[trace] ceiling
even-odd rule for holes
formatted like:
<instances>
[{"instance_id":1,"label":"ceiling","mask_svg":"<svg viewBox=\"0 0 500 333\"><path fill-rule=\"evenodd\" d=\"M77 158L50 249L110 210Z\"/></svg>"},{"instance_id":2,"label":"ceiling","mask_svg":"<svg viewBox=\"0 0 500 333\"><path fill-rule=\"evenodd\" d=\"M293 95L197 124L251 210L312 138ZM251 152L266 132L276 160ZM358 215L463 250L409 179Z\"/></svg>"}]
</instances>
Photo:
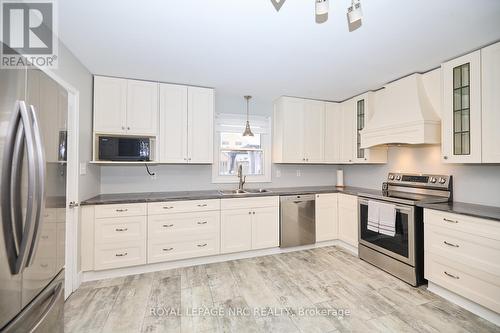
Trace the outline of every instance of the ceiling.
<instances>
[{"instance_id":1,"label":"ceiling","mask_svg":"<svg viewBox=\"0 0 500 333\"><path fill-rule=\"evenodd\" d=\"M59 0L59 34L61 39L92 73L107 75L213 87L217 89L218 93L240 95L250 94L263 99L271 99L284 95L333 100L342 100L367 90L379 88L382 84L413 72L424 71L437 67L441 62L500 39L500 0L361 0L364 17L362 26L350 33L345 12L351 0L330 0L330 16L328 21L322 24L315 23L314 0L288 0L277 13L270 0L105 0Z\"/></svg>"}]
</instances>

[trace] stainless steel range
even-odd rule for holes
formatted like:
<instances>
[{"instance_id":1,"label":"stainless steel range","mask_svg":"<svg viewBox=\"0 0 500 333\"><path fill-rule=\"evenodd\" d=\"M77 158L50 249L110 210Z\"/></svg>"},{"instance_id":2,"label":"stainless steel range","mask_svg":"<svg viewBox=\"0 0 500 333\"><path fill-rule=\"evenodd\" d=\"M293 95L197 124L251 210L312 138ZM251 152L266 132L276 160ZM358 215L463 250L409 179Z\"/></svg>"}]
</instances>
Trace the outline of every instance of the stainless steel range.
<instances>
[{"instance_id":1,"label":"stainless steel range","mask_svg":"<svg viewBox=\"0 0 500 333\"><path fill-rule=\"evenodd\" d=\"M417 206L418 202L435 203L452 201L452 176L444 175L389 173L387 180L383 185L381 192L365 193L360 193L358 206L359 212L359 257L364 260L392 274L413 286L417 286L424 283L423 263L424 249L424 242L423 209ZM374 211L378 207L383 207L387 211L396 210L390 221L380 221L380 229L376 229L378 224L371 222L377 214L369 213L369 208ZM386 225L390 225L389 230L385 229Z\"/></svg>"}]
</instances>

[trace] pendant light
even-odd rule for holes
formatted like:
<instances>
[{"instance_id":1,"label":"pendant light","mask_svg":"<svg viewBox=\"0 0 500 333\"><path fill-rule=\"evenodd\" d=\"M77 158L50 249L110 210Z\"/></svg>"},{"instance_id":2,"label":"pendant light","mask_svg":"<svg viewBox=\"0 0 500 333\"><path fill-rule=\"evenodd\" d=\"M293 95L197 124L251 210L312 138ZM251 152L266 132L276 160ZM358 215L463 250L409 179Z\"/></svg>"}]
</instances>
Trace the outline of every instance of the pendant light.
<instances>
[{"instance_id":1,"label":"pendant light","mask_svg":"<svg viewBox=\"0 0 500 333\"><path fill-rule=\"evenodd\" d=\"M253 97L251 96L244 96L245 100L246 98L247 106L247 117L246 126L244 131L243 136L254 136L250 128L249 119L249 100Z\"/></svg>"}]
</instances>

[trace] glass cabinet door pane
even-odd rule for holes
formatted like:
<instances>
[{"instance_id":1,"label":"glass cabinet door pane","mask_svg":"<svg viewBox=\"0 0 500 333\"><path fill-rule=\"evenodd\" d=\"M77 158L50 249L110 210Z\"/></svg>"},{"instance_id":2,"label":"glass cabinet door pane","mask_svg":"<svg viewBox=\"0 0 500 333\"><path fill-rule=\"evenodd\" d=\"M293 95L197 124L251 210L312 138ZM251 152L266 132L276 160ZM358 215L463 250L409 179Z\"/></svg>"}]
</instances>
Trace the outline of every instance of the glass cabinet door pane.
<instances>
[{"instance_id":1,"label":"glass cabinet door pane","mask_svg":"<svg viewBox=\"0 0 500 333\"><path fill-rule=\"evenodd\" d=\"M461 110L462 106L461 108L462 97L461 94L461 89L457 89L455 90L454 91L454 96L453 109L454 111Z\"/></svg>"},{"instance_id":2,"label":"glass cabinet door pane","mask_svg":"<svg viewBox=\"0 0 500 333\"><path fill-rule=\"evenodd\" d=\"M470 127L469 129L470 124L469 111L468 109L461 111L461 131L466 132L470 131Z\"/></svg>"},{"instance_id":3,"label":"glass cabinet door pane","mask_svg":"<svg viewBox=\"0 0 500 333\"><path fill-rule=\"evenodd\" d=\"M460 67L455 67L453 71L453 88L455 89L461 87L461 71Z\"/></svg>"},{"instance_id":4,"label":"glass cabinet door pane","mask_svg":"<svg viewBox=\"0 0 500 333\"><path fill-rule=\"evenodd\" d=\"M462 81L461 85L464 86L468 86L469 84L469 64L466 64L462 66L461 81Z\"/></svg>"},{"instance_id":5,"label":"glass cabinet door pane","mask_svg":"<svg viewBox=\"0 0 500 333\"><path fill-rule=\"evenodd\" d=\"M470 154L470 143L469 134L467 131L466 133L462 133L462 153L463 155L467 155Z\"/></svg>"},{"instance_id":6,"label":"glass cabinet door pane","mask_svg":"<svg viewBox=\"0 0 500 333\"><path fill-rule=\"evenodd\" d=\"M461 94L462 92L461 107L463 109L468 109L469 107L469 87L464 87L463 89L462 87Z\"/></svg>"},{"instance_id":7,"label":"glass cabinet door pane","mask_svg":"<svg viewBox=\"0 0 500 333\"><path fill-rule=\"evenodd\" d=\"M461 132L462 130L462 120L461 111L455 111L454 114L454 132Z\"/></svg>"}]
</instances>

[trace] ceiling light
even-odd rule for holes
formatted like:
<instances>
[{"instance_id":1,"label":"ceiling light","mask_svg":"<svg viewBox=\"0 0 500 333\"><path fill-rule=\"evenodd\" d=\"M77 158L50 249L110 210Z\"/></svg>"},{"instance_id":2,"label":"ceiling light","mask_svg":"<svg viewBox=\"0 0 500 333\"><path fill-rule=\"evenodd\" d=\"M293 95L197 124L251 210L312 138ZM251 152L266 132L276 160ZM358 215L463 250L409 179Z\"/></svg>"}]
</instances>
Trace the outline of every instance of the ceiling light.
<instances>
[{"instance_id":1,"label":"ceiling light","mask_svg":"<svg viewBox=\"0 0 500 333\"><path fill-rule=\"evenodd\" d=\"M348 13L349 23L352 24L362 19L363 16L361 6L360 0L352 0L352 4L351 5L348 9Z\"/></svg>"},{"instance_id":2,"label":"ceiling light","mask_svg":"<svg viewBox=\"0 0 500 333\"><path fill-rule=\"evenodd\" d=\"M249 100L253 97L251 96L244 96L245 100L246 98L247 106L247 119L245 129L243 135L244 136L254 136L250 128L249 119Z\"/></svg>"},{"instance_id":3,"label":"ceiling light","mask_svg":"<svg viewBox=\"0 0 500 333\"><path fill-rule=\"evenodd\" d=\"M272 3L276 10L277 11L279 11L285 2L287 0L271 0Z\"/></svg>"},{"instance_id":4,"label":"ceiling light","mask_svg":"<svg viewBox=\"0 0 500 333\"><path fill-rule=\"evenodd\" d=\"M329 8L329 0L316 0L315 3L315 8L316 14L317 16L322 15L328 14Z\"/></svg>"}]
</instances>

